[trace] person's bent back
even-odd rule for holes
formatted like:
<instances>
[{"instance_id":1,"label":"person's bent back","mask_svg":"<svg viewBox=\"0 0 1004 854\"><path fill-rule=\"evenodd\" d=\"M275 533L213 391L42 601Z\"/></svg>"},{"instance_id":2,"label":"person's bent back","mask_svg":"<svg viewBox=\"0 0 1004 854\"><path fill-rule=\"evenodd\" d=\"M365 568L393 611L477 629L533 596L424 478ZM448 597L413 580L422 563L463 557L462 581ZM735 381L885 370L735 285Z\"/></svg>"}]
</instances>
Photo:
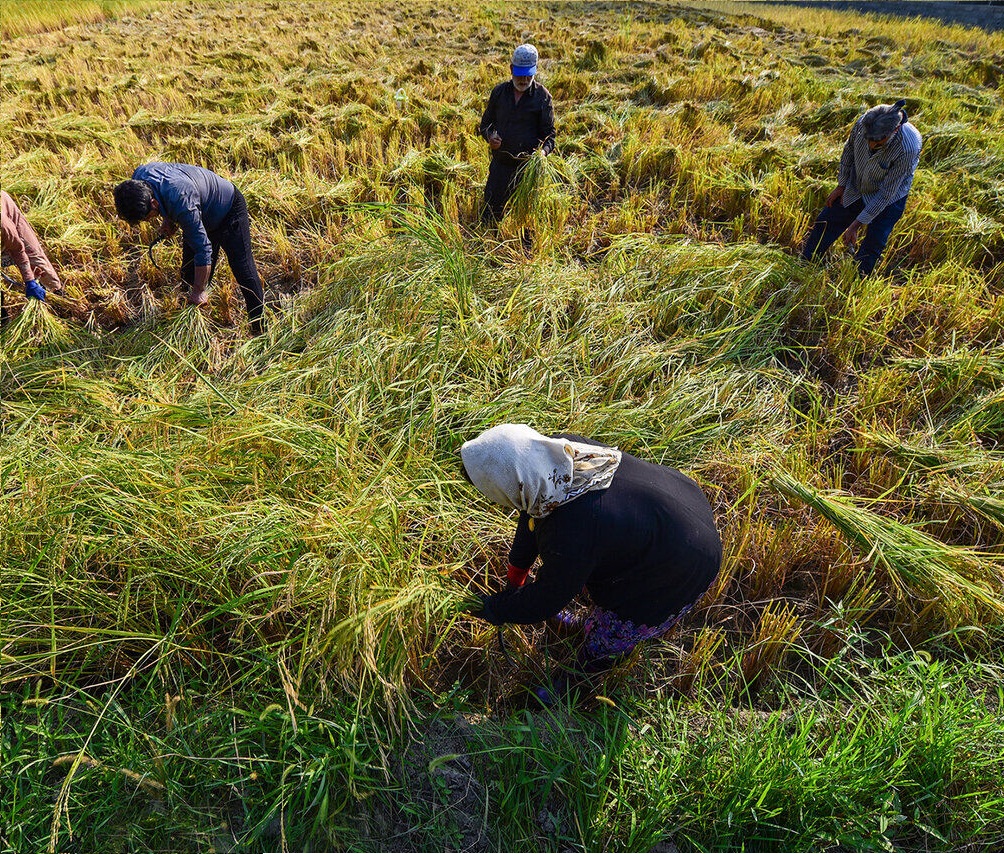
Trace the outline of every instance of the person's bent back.
<instances>
[{"instance_id":1,"label":"person's bent back","mask_svg":"<svg viewBox=\"0 0 1004 854\"><path fill-rule=\"evenodd\" d=\"M222 247L246 303L252 334L260 334L262 330L263 291L251 248L249 215L244 197L233 183L205 168L187 164L155 162L138 167L130 180L121 182L113 192L119 217L131 224L162 217L160 237L169 237L180 227L183 237L181 276L189 288L188 300L193 304L201 305L208 301L207 291Z\"/></svg>"}]
</instances>

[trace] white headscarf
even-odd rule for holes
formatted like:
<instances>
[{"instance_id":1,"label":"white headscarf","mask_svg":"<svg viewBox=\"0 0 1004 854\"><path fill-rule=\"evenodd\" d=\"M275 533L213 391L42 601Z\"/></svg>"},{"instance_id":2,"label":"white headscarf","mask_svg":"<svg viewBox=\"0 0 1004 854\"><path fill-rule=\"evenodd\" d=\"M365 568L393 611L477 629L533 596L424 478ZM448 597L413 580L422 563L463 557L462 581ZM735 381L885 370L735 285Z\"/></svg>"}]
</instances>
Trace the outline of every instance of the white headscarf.
<instances>
[{"instance_id":1,"label":"white headscarf","mask_svg":"<svg viewBox=\"0 0 1004 854\"><path fill-rule=\"evenodd\" d=\"M524 424L502 424L488 430L461 446L461 456L464 466L474 485L490 500L507 507L524 511L534 518L544 518L556 508L588 492L608 488L621 460L621 450L560 439L548 438Z\"/></svg>"}]
</instances>

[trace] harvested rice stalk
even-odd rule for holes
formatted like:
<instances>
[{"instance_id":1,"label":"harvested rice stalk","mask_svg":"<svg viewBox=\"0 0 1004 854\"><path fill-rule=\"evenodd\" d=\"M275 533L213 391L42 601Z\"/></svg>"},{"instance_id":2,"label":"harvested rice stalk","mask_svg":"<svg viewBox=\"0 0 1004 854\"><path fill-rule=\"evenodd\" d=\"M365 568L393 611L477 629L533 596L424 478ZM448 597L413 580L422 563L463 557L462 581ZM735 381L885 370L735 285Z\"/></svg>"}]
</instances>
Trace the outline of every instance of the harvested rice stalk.
<instances>
[{"instance_id":1,"label":"harvested rice stalk","mask_svg":"<svg viewBox=\"0 0 1004 854\"><path fill-rule=\"evenodd\" d=\"M169 366L181 368L190 367L216 369L222 363L223 349L216 326L202 310L187 308L170 320L166 333L150 351L144 361L146 367L152 369Z\"/></svg>"},{"instance_id":2,"label":"harvested rice stalk","mask_svg":"<svg viewBox=\"0 0 1004 854\"><path fill-rule=\"evenodd\" d=\"M917 617L932 616L952 627L977 619L980 613L988 611L1004 616L1004 574L998 559L971 549L946 544L910 525L881 516L859 506L848 495L817 492L786 474L777 474L770 481L782 493L805 503L827 518L847 539L866 551L877 567L885 571L896 600Z\"/></svg>"},{"instance_id":3,"label":"harvested rice stalk","mask_svg":"<svg viewBox=\"0 0 1004 854\"><path fill-rule=\"evenodd\" d=\"M71 337L64 322L54 315L43 301L28 299L21 314L0 333L0 360L14 362L36 353L56 350L71 343Z\"/></svg>"}]
</instances>

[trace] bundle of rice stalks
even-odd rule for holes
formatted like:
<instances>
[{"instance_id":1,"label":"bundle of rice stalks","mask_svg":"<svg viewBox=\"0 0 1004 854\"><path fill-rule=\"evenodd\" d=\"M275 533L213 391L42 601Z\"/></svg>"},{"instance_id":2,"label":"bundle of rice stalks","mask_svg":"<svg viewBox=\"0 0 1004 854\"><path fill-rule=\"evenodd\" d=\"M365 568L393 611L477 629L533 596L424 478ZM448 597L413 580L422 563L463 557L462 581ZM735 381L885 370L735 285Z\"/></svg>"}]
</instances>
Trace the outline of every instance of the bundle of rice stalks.
<instances>
[{"instance_id":1,"label":"bundle of rice stalks","mask_svg":"<svg viewBox=\"0 0 1004 854\"><path fill-rule=\"evenodd\" d=\"M71 344L72 338L65 323L52 313L44 302L29 298L18 317L0 332L0 362L15 362L32 355L57 351Z\"/></svg>"},{"instance_id":2,"label":"bundle of rice stalks","mask_svg":"<svg viewBox=\"0 0 1004 854\"><path fill-rule=\"evenodd\" d=\"M770 671L781 664L788 650L798 639L801 633L798 618L792 605L777 601L768 605L762 613L751 644L743 656L740 665L743 682L748 689L752 688Z\"/></svg>"},{"instance_id":3,"label":"bundle of rice stalks","mask_svg":"<svg viewBox=\"0 0 1004 854\"><path fill-rule=\"evenodd\" d=\"M989 521L1004 532L1004 497L1004 484L997 484L994 488L994 494L977 494L957 487L949 486L942 489L938 497L942 500L948 500L966 507L972 510L981 517Z\"/></svg>"},{"instance_id":4,"label":"bundle of rice stalks","mask_svg":"<svg viewBox=\"0 0 1004 854\"><path fill-rule=\"evenodd\" d=\"M938 356L929 356L925 358L912 358L904 357L893 360L893 364L912 372L929 372L941 378L953 387L976 385L992 387L1004 382L1004 352L995 349L991 350L961 348Z\"/></svg>"},{"instance_id":5,"label":"bundle of rice stalks","mask_svg":"<svg viewBox=\"0 0 1004 854\"><path fill-rule=\"evenodd\" d=\"M908 472L915 468L943 471L981 471L988 465L988 458L986 453L973 447L971 443L925 441L921 442L904 439L886 430L859 428L855 430L857 440L854 453L864 456L877 449L901 461Z\"/></svg>"},{"instance_id":6,"label":"bundle of rice stalks","mask_svg":"<svg viewBox=\"0 0 1004 854\"><path fill-rule=\"evenodd\" d=\"M166 334L157 337L158 343L152 347L143 362L147 369L163 368L183 370L187 368L216 370L223 361L223 344L218 334L219 330L203 311L193 308L187 308L169 322Z\"/></svg>"},{"instance_id":7,"label":"bundle of rice stalks","mask_svg":"<svg viewBox=\"0 0 1004 854\"><path fill-rule=\"evenodd\" d=\"M542 230L547 229L561 233L571 205L570 198L563 188L570 180L555 155L547 156L537 149L521 168L517 186L507 205L507 213L512 224L519 228L536 226Z\"/></svg>"},{"instance_id":8,"label":"bundle of rice stalks","mask_svg":"<svg viewBox=\"0 0 1004 854\"><path fill-rule=\"evenodd\" d=\"M824 516L849 540L867 553L877 568L882 569L891 586L893 598L918 621L931 618L952 628L967 622L999 621L1004 615L1004 571L997 557L942 542L913 526L881 516L859 506L847 494L822 494L799 482L785 472L771 477L771 484L784 495L800 500Z\"/></svg>"},{"instance_id":9,"label":"bundle of rice stalks","mask_svg":"<svg viewBox=\"0 0 1004 854\"><path fill-rule=\"evenodd\" d=\"M1004 388L985 395L977 399L964 416L952 429L960 437L969 432L990 444L996 445L1004 442Z\"/></svg>"}]
</instances>

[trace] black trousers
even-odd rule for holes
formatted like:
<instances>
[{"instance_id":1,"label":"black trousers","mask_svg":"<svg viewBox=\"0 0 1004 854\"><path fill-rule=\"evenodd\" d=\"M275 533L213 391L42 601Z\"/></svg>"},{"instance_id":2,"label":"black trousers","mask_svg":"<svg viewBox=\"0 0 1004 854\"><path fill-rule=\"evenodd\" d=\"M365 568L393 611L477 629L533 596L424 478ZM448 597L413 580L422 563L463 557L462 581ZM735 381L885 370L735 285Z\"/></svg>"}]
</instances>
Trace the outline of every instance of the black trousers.
<instances>
[{"instance_id":1,"label":"black trousers","mask_svg":"<svg viewBox=\"0 0 1004 854\"><path fill-rule=\"evenodd\" d=\"M801 256L806 261L824 253L838 239L865 207L864 201L860 199L846 207L839 201L831 207L825 207L821 210L802 247ZM904 212L907 195L883 209L866 228L865 234L855 254L860 273L864 276L870 275L882 255L893 228Z\"/></svg>"},{"instance_id":2,"label":"black trousers","mask_svg":"<svg viewBox=\"0 0 1004 854\"><path fill-rule=\"evenodd\" d=\"M506 204L514 192L519 182L525 161L518 161L504 154L496 154L491 159L484 193L485 205L482 211L482 221L488 224L493 224L502 219Z\"/></svg>"},{"instance_id":3,"label":"black trousers","mask_svg":"<svg viewBox=\"0 0 1004 854\"><path fill-rule=\"evenodd\" d=\"M249 319L253 331L260 331L263 308L263 289L252 252L249 216L245 198L237 189L232 207L218 227L206 232L212 244L211 279L216 269L220 248L225 252L232 273L240 288L246 304ZM195 261L194 250L186 241L183 245L181 277L190 287L194 286L195 272Z\"/></svg>"}]
</instances>

